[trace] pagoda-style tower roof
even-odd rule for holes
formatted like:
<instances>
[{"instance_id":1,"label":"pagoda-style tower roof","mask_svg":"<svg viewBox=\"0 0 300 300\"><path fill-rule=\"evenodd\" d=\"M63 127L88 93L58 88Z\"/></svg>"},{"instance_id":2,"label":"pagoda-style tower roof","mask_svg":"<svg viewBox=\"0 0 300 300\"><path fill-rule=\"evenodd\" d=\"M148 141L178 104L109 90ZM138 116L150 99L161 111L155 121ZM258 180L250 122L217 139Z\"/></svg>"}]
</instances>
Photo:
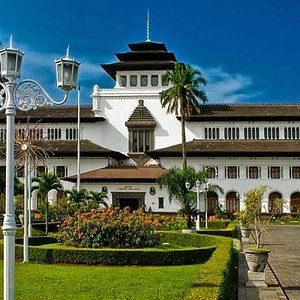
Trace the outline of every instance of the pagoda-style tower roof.
<instances>
[{"instance_id":1,"label":"pagoda-style tower roof","mask_svg":"<svg viewBox=\"0 0 300 300\"><path fill-rule=\"evenodd\" d=\"M138 70L165 70L172 69L174 64L176 60L174 53L168 51L164 43L161 43L149 41L144 41L146 42L128 44L130 51L122 53L117 53L116 56L119 60L119 62L108 64L102 64L101 67L115 80L117 71Z\"/></svg>"}]
</instances>

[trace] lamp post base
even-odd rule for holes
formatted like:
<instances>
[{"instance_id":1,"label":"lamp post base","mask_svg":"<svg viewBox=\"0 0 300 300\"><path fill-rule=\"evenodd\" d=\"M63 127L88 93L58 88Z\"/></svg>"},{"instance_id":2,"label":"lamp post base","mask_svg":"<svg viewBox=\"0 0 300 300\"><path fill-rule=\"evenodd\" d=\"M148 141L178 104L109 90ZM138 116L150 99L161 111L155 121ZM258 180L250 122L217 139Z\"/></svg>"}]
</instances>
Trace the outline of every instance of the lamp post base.
<instances>
[{"instance_id":1,"label":"lamp post base","mask_svg":"<svg viewBox=\"0 0 300 300\"><path fill-rule=\"evenodd\" d=\"M14 271L15 249L15 242L16 230L15 215L9 214L5 214L4 217L3 227L2 227L4 238L4 295L4 300L14 300Z\"/></svg>"}]
</instances>

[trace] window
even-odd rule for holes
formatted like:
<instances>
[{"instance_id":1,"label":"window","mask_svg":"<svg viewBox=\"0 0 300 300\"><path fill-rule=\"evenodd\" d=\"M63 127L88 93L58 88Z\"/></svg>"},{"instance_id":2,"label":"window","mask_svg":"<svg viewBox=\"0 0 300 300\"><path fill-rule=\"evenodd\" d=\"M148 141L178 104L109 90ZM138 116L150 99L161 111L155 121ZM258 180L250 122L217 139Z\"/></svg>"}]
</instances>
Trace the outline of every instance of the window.
<instances>
[{"instance_id":1,"label":"window","mask_svg":"<svg viewBox=\"0 0 300 300\"><path fill-rule=\"evenodd\" d=\"M299 127L285 127L284 130L284 138L287 139L299 139Z\"/></svg>"},{"instance_id":2,"label":"window","mask_svg":"<svg viewBox=\"0 0 300 300\"><path fill-rule=\"evenodd\" d=\"M148 86L148 75L141 75L141 86L144 86L142 87L147 86Z\"/></svg>"},{"instance_id":3,"label":"window","mask_svg":"<svg viewBox=\"0 0 300 300\"><path fill-rule=\"evenodd\" d=\"M267 139L279 139L279 127L265 127L264 130L264 138Z\"/></svg>"},{"instance_id":4,"label":"window","mask_svg":"<svg viewBox=\"0 0 300 300\"><path fill-rule=\"evenodd\" d=\"M282 199L282 194L278 192L272 192L269 196L269 204L268 202L269 213L282 213L283 209L283 204L278 202L279 199Z\"/></svg>"},{"instance_id":5,"label":"window","mask_svg":"<svg viewBox=\"0 0 300 300\"><path fill-rule=\"evenodd\" d=\"M244 139L259 139L259 128L257 127L246 127L248 128L244 128Z\"/></svg>"},{"instance_id":6,"label":"window","mask_svg":"<svg viewBox=\"0 0 300 300\"><path fill-rule=\"evenodd\" d=\"M65 166L56 166L55 168L55 172L57 175L57 176L61 178L61 177L65 177L68 176L67 173L67 167Z\"/></svg>"},{"instance_id":7,"label":"window","mask_svg":"<svg viewBox=\"0 0 300 300\"><path fill-rule=\"evenodd\" d=\"M77 138L77 129L73 128L67 128L66 131L66 140L76 140Z\"/></svg>"},{"instance_id":8,"label":"window","mask_svg":"<svg viewBox=\"0 0 300 300\"><path fill-rule=\"evenodd\" d=\"M277 166L271 166L270 168L269 166L268 173L268 177L272 179L280 179L281 177L281 167Z\"/></svg>"},{"instance_id":9,"label":"window","mask_svg":"<svg viewBox=\"0 0 300 300\"><path fill-rule=\"evenodd\" d=\"M169 81L163 76L162 77L162 86L168 86L169 85Z\"/></svg>"},{"instance_id":10,"label":"window","mask_svg":"<svg viewBox=\"0 0 300 300\"><path fill-rule=\"evenodd\" d=\"M298 166L293 166L295 167L291 167L290 170L290 178L295 179L300 179L300 167Z\"/></svg>"},{"instance_id":11,"label":"window","mask_svg":"<svg viewBox=\"0 0 300 300\"><path fill-rule=\"evenodd\" d=\"M26 135L25 130L24 128L20 128L19 128L17 133L16 131L16 135L18 139L25 139Z\"/></svg>"},{"instance_id":12,"label":"window","mask_svg":"<svg viewBox=\"0 0 300 300\"><path fill-rule=\"evenodd\" d=\"M235 127L232 128L228 127L230 128L225 128L224 131L224 138L227 139L239 139L239 128L235 128Z\"/></svg>"},{"instance_id":13,"label":"window","mask_svg":"<svg viewBox=\"0 0 300 300\"><path fill-rule=\"evenodd\" d=\"M151 75L151 86L158 86L158 75Z\"/></svg>"},{"instance_id":14,"label":"window","mask_svg":"<svg viewBox=\"0 0 300 300\"><path fill-rule=\"evenodd\" d=\"M163 209L164 207L164 197L158 197L158 207L159 209Z\"/></svg>"},{"instance_id":15,"label":"window","mask_svg":"<svg viewBox=\"0 0 300 300\"><path fill-rule=\"evenodd\" d=\"M231 213L236 213L234 212L239 211L239 198L237 193L235 192L229 192L226 196L226 212Z\"/></svg>"},{"instance_id":16,"label":"window","mask_svg":"<svg viewBox=\"0 0 300 300\"><path fill-rule=\"evenodd\" d=\"M130 86L132 87L136 87L137 85L137 75L130 75Z\"/></svg>"},{"instance_id":17,"label":"window","mask_svg":"<svg viewBox=\"0 0 300 300\"><path fill-rule=\"evenodd\" d=\"M226 170L226 174L228 179L234 179L239 178L239 168L236 166L227 166Z\"/></svg>"},{"instance_id":18,"label":"window","mask_svg":"<svg viewBox=\"0 0 300 300\"><path fill-rule=\"evenodd\" d=\"M126 87L127 85L127 76L125 75L121 75L120 78L120 86L122 87Z\"/></svg>"},{"instance_id":19,"label":"window","mask_svg":"<svg viewBox=\"0 0 300 300\"><path fill-rule=\"evenodd\" d=\"M149 150L153 148L152 143L153 145L154 133L152 130L134 130L129 133L130 138L130 152L144 152Z\"/></svg>"},{"instance_id":20,"label":"window","mask_svg":"<svg viewBox=\"0 0 300 300\"><path fill-rule=\"evenodd\" d=\"M206 169L208 173L208 178L217 178L218 176L218 171L217 167L212 167L208 166L204 169Z\"/></svg>"},{"instance_id":21,"label":"window","mask_svg":"<svg viewBox=\"0 0 300 300\"><path fill-rule=\"evenodd\" d=\"M47 167L45 166L37 166L37 177L41 177L43 174L47 173Z\"/></svg>"},{"instance_id":22,"label":"window","mask_svg":"<svg viewBox=\"0 0 300 300\"><path fill-rule=\"evenodd\" d=\"M247 166L246 173L246 177L250 179L256 179L260 178L260 168L257 166L249 166L248 168Z\"/></svg>"},{"instance_id":23,"label":"window","mask_svg":"<svg viewBox=\"0 0 300 300\"><path fill-rule=\"evenodd\" d=\"M218 196L216 192L208 192L207 195L207 199L208 209L207 209L209 214L215 214L215 211L218 205Z\"/></svg>"},{"instance_id":24,"label":"window","mask_svg":"<svg viewBox=\"0 0 300 300\"><path fill-rule=\"evenodd\" d=\"M291 213L298 213L300 210L300 193L298 192L296 192L291 195L290 209L291 207Z\"/></svg>"},{"instance_id":25,"label":"window","mask_svg":"<svg viewBox=\"0 0 300 300\"><path fill-rule=\"evenodd\" d=\"M205 128L205 139L218 139L220 138L219 129L220 128Z\"/></svg>"},{"instance_id":26,"label":"window","mask_svg":"<svg viewBox=\"0 0 300 300\"><path fill-rule=\"evenodd\" d=\"M0 129L0 140L2 140L6 139L6 129Z\"/></svg>"},{"instance_id":27,"label":"window","mask_svg":"<svg viewBox=\"0 0 300 300\"><path fill-rule=\"evenodd\" d=\"M48 140L57 140L61 139L61 129L59 128L48 128L47 132Z\"/></svg>"}]
</instances>

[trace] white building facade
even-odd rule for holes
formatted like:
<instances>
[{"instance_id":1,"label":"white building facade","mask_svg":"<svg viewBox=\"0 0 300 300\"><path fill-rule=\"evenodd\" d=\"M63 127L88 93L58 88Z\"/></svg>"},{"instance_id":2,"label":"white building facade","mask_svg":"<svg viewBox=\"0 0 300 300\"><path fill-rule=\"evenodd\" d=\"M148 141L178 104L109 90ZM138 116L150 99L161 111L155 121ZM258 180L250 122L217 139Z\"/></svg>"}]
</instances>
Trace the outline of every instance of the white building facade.
<instances>
[{"instance_id":1,"label":"white building facade","mask_svg":"<svg viewBox=\"0 0 300 300\"><path fill-rule=\"evenodd\" d=\"M182 165L181 147L180 116L169 114L161 107L160 92L170 86L161 77L167 70L171 69L176 61L175 55L167 50L165 44L148 41L129 45L129 51L116 54L118 62L101 66L115 80L115 87L108 89L103 89L96 84L93 89L91 106L82 107L80 134L77 129L77 107L51 108L26 113L18 112L17 118L23 125L32 128L35 121L39 120L42 132L40 139L46 141L52 155L35 170L36 175L43 170L57 173L63 178L65 187L69 189L76 183L76 167L77 161L76 142L80 135L81 139L80 170L81 188L98 191L107 191L109 204L137 208L142 206L154 212L173 213L179 209L177 203L169 203L167 191L159 189L156 179L170 167ZM209 183L216 184L224 189L224 194L208 193L208 211L212 215L216 206L221 205L224 210L230 214L243 208L245 194L249 189L262 185L269 187L262 204L263 212L271 212L274 199L283 197L286 201L283 208L284 213L297 213L300 207L300 111L297 105L250 105L226 104L222 105L206 104L201 106L201 111L191 115L186 124L188 164L198 169L211 168L211 177ZM0 115L0 139L5 137L5 117ZM21 178L23 172L18 171Z\"/></svg>"}]
</instances>

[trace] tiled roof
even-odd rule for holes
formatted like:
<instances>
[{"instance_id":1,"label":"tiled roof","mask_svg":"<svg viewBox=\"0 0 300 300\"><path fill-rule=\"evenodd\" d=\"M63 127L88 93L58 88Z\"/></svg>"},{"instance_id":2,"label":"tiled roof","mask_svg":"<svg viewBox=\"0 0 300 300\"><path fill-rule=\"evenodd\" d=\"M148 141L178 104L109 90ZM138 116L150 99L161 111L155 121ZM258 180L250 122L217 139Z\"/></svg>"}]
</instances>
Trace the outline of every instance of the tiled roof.
<instances>
[{"instance_id":1,"label":"tiled roof","mask_svg":"<svg viewBox=\"0 0 300 300\"><path fill-rule=\"evenodd\" d=\"M49 155L53 154L53 156L76 157L77 155L77 140L49 140L45 141L41 140L35 143L49 153ZM83 157L109 157L117 159L125 159L129 157L119 152L108 149L95 144L88 140L81 140L80 145L80 155Z\"/></svg>"},{"instance_id":2,"label":"tiled roof","mask_svg":"<svg viewBox=\"0 0 300 300\"><path fill-rule=\"evenodd\" d=\"M272 156L283 157L287 157L291 156L296 157L300 157L300 140L200 140L196 139L186 143L188 157L201 157L206 156L215 157L225 157L229 156L244 157L268 157ZM145 154L153 158L168 157L182 157L182 148L181 144L176 145L165 148L149 151Z\"/></svg>"},{"instance_id":3,"label":"tiled roof","mask_svg":"<svg viewBox=\"0 0 300 300\"><path fill-rule=\"evenodd\" d=\"M157 178L166 172L166 169L158 166L123 166L121 167L108 167L87 172L80 175L80 180L83 182L155 182ZM71 181L76 181L76 175L66 178L66 180Z\"/></svg>"},{"instance_id":4,"label":"tiled roof","mask_svg":"<svg viewBox=\"0 0 300 300\"><path fill-rule=\"evenodd\" d=\"M300 106L293 104L278 105L270 104L229 104L207 104L200 106L200 113L195 111L190 117L188 121L248 121L283 121L300 120Z\"/></svg>"},{"instance_id":5,"label":"tiled roof","mask_svg":"<svg viewBox=\"0 0 300 300\"><path fill-rule=\"evenodd\" d=\"M51 107L44 107L33 110L26 112L21 111L17 110L16 122L26 123L28 119L31 123L38 122L46 123L53 122L67 123L72 122L77 122L77 113L78 109L77 106L53 106ZM80 118L81 122L93 122L102 121L105 119L96 117L92 110L92 106L81 106L80 111ZM0 115L0 123L5 123L5 115L3 111Z\"/></svg>"},{"instance_id":6,"label":"tiled roof","mask_svg":"<svg viewBox=\"0 0 300 300\"><path fill-rule=\"evenodd\" d=\"M116 56L120 61L114 63L108 64L102 64L101 66L114 80L117 71L134 70L168 70L173 68L176 60L174 53L168 51L164 43L148 42L143 42L141 43L129 44L128 46L130 50L129 52L121 53L117 53Z\"/></svg>"}]
</instances>

